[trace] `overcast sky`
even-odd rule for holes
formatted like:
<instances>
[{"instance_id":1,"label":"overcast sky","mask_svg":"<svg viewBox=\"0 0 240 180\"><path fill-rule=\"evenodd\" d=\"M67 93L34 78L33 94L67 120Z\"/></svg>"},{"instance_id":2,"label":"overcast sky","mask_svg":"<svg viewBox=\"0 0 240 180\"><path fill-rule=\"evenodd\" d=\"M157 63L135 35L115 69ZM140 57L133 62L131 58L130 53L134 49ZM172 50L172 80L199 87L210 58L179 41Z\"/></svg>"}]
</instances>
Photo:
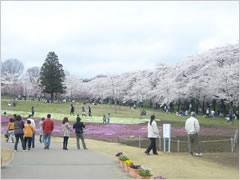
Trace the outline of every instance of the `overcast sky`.
<instances>
[{"instance_id":1,"label":"overcast sky","mask_svg":"<svg viewBox=\"0 0 240 180\"><path fill-rule=\"evenodd\" d=\"M23 1L21 2L1 1L1 61L11 58L16 58L23 62L26 69L30 67L42 65L49 51L54 51L58 56L60 61L65 69L81 78L90 78L99 74L107 74L111 75L126 72L154 68L155 65L161 63L173 63L184 60L188 57L215 47L233 43L238 43L239 37L239 1L232 2L214 1L213 2L201 1L196 2L190 1L175 2L153 1L122 1L124 2L114 1L110 2L106 1L92 1L88 2L84 1L73 1L69 2L65 1L41 1L33 2Z\"/></svg>"}]
</instances>

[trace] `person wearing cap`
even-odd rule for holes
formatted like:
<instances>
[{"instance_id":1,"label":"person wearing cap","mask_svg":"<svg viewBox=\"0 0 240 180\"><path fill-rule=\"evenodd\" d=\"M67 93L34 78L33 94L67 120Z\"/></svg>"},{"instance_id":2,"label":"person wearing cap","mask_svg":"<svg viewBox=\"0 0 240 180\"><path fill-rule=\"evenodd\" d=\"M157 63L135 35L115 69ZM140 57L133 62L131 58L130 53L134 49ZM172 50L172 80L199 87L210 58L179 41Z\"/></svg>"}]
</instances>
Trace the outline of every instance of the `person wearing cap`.
<instances>
[{"instance_id":1,"label":"person wearing cap","mask_svg":"<svg viewBox=\"0 0 240 180\"><path fill-rule=\"evenodd\" d=\"M84 123L80 122L81 118L80 119L79 115L77 115L76 121L73 126L73 129L75 129L77 144L77 149L80 149L79 137L81 139L82 143L84 149L88 149L86 146L84 139L83 132L83 128L85 128L85 127Z\"/></svg>"},{"instance_id":2,"label":"person wearing cap","mask_svg":"<svg viewBox=\"0 0 240 180\"><path fill-rule=\"evenodd\" d=\"M202 156L202 154L200 152L200 148L199 137L198 135L200 131L200 127L199 122L195 117L195 112L191 112L191 117L186 120L185 125L185 129L187 133L188 139L188 147L190 155L191 156L193 156L193 149L192 149L194 142L196 145L197 149L197 153L194 154L197 156Z\"/></svg>"}]
</instances>

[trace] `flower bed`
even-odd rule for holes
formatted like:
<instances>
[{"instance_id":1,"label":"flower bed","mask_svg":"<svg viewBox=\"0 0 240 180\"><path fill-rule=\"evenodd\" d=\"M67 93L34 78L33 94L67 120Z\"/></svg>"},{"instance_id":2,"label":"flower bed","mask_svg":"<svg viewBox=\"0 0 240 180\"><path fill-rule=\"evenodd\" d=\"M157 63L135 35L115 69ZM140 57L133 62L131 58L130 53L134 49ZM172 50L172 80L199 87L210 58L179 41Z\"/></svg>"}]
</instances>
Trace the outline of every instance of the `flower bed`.
<instances>
[{"instance_id":1,"label":"flower bed","mask_svg":"<svg viewBox=\"0 0 240 180\"><path fill-rule=\"evenodd\" d=\"M120 137L125 138L134 136L137 137L140 135L146 137L147 135L147 128L146 124L109 124L105 125L101 124L97 124L85 123L86 127L84 130L84 134L86 138L102 140L113 141L118 141L118 137ZM208 136L215 135L227 136L235 134L234 133L235 129L219 128L218 129L212 128L201 128L200 135L210 135ZM186 133L184 127L172 127L172 136L186 136ZM61 128L62 124L62 120L54 120L54 127L53 136L60 136ZM6 132L7 125L10 117L8 116L1 116L1 123L2 127L1 131ZM38 118L34 118L35 121L37 126L36 131L38 135L39 132L39 124L38 126L40 119ZM74 131L71 127L71 136L74 136ZM161 135L162 133L162 127L160 125L159 129ZM74 122L70 122L70 124L72 127Z\"/></svg>"}]
</instances>

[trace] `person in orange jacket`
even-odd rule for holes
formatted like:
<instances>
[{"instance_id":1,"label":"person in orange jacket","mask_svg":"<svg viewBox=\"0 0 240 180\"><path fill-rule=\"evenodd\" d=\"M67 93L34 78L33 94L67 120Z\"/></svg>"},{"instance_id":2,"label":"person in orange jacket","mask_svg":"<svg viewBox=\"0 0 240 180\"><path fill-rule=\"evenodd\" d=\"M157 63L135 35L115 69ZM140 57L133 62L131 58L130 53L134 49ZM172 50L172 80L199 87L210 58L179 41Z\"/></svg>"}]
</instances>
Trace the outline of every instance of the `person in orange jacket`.
<instances>
[{"instance_id":1,"label":"person in orange jacket","mask_svg":"<svg viewBox=\"0 0 240 180\"><path fill-rule=\"evenodd\" d=\"M8 127L7 131L8 137L6 140L7 143L9 139L10 137L11 134L11 139L13 144L14 142L14 130L15 126L14 128L14 122L13 118L10 118L9 120Z\"/></svg>"},{"instance_id":2,"label":"person in orange jacket","mask_svg":"<svg viewBox=\"0 0 240 180\"><path fill-rule=\"evenodd\" d=\"M29 120L27 120L27 124L24 125L25 130L24 135L24 139L25 151L27 151L31 149L31 147L32 137L35 129L34 128L31 124L31 121ZM27 145L28 143L28 150L26 149Z\"/></svg>"}]
</instances>

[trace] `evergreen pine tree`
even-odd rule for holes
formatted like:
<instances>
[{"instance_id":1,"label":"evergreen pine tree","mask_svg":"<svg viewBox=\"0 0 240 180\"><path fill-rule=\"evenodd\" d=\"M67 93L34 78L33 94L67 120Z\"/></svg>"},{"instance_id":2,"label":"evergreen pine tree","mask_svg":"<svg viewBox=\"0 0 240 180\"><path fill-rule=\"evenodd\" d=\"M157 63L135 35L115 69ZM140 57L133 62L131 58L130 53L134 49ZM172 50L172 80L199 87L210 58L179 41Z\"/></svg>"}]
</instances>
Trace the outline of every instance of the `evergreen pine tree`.
<instances>
[{"instance_id":1,"label":"evergreen pine tree","mask_svg":"<svg viewBox=\"0 0 240 180\"><path fill-rule=\"evenodd\" d=\"M54 98L54 94L61 93L59 94L64 93L64 91L66 88L63 83L65 78L65 75L62 64L60 64L57 55L53 52L49 52L45 61L41 68L40 73L40 87L42 88L42 92L50 94L52 102L53 102Z\"/></svg>"}]
</instances>

